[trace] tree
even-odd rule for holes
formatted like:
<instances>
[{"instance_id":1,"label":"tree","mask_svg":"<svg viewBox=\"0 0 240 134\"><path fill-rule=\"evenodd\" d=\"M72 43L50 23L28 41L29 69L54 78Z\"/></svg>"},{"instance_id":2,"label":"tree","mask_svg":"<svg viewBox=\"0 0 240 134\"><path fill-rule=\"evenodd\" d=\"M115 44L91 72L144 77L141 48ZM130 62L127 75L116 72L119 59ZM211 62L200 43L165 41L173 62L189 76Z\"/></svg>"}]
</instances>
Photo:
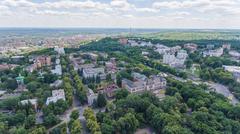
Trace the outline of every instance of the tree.
<instances>
[{"instance_id":1,"label":"tree","mask_svg":"<svg viewBox=\"0 0 240 134\"><path fill-rule=\"evenodd\" d=\"M82 127L80 122L79 119L77 119L73 121L70 132L72 133L70 134L81 134L82 131Z\"/></svg>"},{"instance_id":2,"label":"tree","mask_svg":"<svg viewBox=\"0 0 240 134\"><path fill-rule=\"evenodd\" d=\"M122 99L127 97L129 93L127 89L120 89L122 90L117 90L115 94L115 96L117 100Z\"/></svg>"},{"instance_id":3,"label":"tree","mask_svg":"<svg viewBox=\"0 0 240 134\"><path fill-rule=\"evenodd\" d=\"M13 127L13 128L9 130L10 134L27 134L28 133L26 129L24 127L20 126L21 127Z\"/></svg>"},{"instance_id":4,"label":"tree","mask_svg":"<svg viewBox=\"0 0 240 134\"><path fill-rule=\"evenodd\" d=\"M136 118L134 114L130 113L127 113L126 115L120 118L119 119L116 123L116 126L115 126L118 131L123 134L127 134L128 133L132 134L139 126L139 122Z\"/></svg>"},{"instance_id":5,"label":"tree","mask_svg":"<svg viewBox=\"0 0 240 134\"><path fill-rule=\"evenodd\" d=\"M70 118L75 120L79 118L79 112L76 108L76 110L73 110L70 116Z\"/></svg>"},{"instance_id":6,"label":"tree","mask_svg":"<svg viewBox=\"0 0 240 134\"><path fill-rule=\"evenodd\" d=\"M42 126L38 127L36 127L31 130L30 134L45 134L46 132L46 128Z\"/></svg>"},{"instance_id":7,"label":"tree","mask_svg":"<svg viewBox=\"0 0 240 134\"><path fill-rule=\"evenodd\" d=\"M17 88L18 85L16 80L14 79L8 79L6 82L6 88L9 89L13 90Z\"/></svg>"},{"instance_id":8,"label":"tree","mask_svg":"<svg viewBox=\"0 0 240 134\"><path fill-rule=\"evenodd\" d=\"M52 113L48 114L48 115L44 117L44 125L48 127L55 125L60 121L58 117Z\"/></svg>"},{"instance_id":9,"label":"tree","mask_svg":"<svg viewBox=\"0 0 240 134\"><path fill-rule=\"evenodd\" d=\"M25 120L25 126L26 128L30 128L35 125L35 121L36 121L35 115L29 115Z\"/></svg>"},{"instance_id":10,"label":"tree","mask_svg":"<svg viewBox=\"0 0 240 134\"><path fill-rule=\"evenodd\" d=\"M106 106L107 102L105 95L101 93L99 93L97 99L97 103L98 107L102 108L102 107Z\"/></svg>"}]
</instances>

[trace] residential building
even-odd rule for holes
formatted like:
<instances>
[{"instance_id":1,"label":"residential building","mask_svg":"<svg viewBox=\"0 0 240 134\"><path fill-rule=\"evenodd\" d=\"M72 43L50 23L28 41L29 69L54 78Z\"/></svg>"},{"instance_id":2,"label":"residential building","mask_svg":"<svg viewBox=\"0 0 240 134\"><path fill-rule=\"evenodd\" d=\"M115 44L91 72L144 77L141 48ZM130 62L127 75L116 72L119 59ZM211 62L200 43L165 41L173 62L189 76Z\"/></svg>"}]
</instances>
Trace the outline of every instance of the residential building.
<instances>
[{"instance_id":1,"label":"residential building","mask_svg":"<svg viewBox=\"0 0 240 134\"><path fill-rule=\"evenodd\" d=\"M207 47L207 49L213 49L215 46L216 45L208 44Z\"/></svg>"},{"instance_id":2,"label":"residential building","mask_svg":"<svg viewBox=\"0 0 240 134\"><path fill-rule=\"evenodd\" d=\"M19 65L13 64L0 64L0 71L7 70L11 69L9 70L11 70L18 66Z\"/></svg>"},{"instance_id":3,"label":"residential building","mask_svg":"<svg viewBox=\"0 0 240 134\"><path fill-rule=\"evenodd\" d=\"M164 54L163 57L163 63L166 64L170 65L170 64L174 63L176 59L174 54L172 54L166 53L168 54Z\"/></svg>"},{"instance_id":4,"label":"residential building","mask_svg":"<svg viewBox=\"0 0 240 134\"><path fill-rule=\"evenodd\" d=\"M126 38L120 38L119 41L119 43L123 45L127 45L128 43L128 39Z\"/></svg>"},{"instance_id":5,"label":"residential building","mask_svg":"<svg viewBox=\"0 0 240 134\"><path fill-rule=\"evenodd\" d=\"M215 50L208 50L203 52L203 57L208 57L206 56L214 57L212 56L216 57L219 57L223 55L223 48L219 48Z\"/></svg>"},{"instance_id":6,"label":"residential building","mask_svg":"<svg viewBox=\"0 0 240 134\"><path fill-rule=\"evenodd\" d=\"M88 96L87 94L88 101L88 105L92 106L91 105L93 104L94 100L97 100L97 96L99 96L93 92L92 89L88 88Z\"/></svg>"},{"instance_id":7,"label":"residential building","mask_svg":"<svg viewBox=\"0 0 240 134\"><path fill-rule=\"evenodd\" d=\"M145 91L151 91L158 90L162 89L166 87L166 83L167 83L165 78L162 77L157 75L153 75L148 78L146 76L137 74L138 77L134 78L134 81L132 81L127 79L123 79L122 82L122 88L126 88L130 93L137 93Z\"/></svg>"},{"instance_id":8,"label":"residential building","mask_svg":"<svg viewBox=\"0 0 240 134\"><path fill-rule=\"evenodd\" d=\"M229 55L234 56L232 57L240 58L240 53L236 51L229 51Z\"/></svg>"},{"instance_id":9,"label":"residential building","mask_svg":"<svg viewBox=\"0 0 240 134\"><path fill-rule=\"evenodd\" d=\"M58 100L62 100L61 99L65 101L65 93L63 89L58 89L60 90L52 90L52 96L47 98L46 105L49 105L51 102L56 103Z\"/></svg>"},{"instance_id":10,"label":"residential building","mask_svg":"<svg viewBox=\"0 0 240 134\"><path fill-rule=\"evenodd\" d=\"M35 110L36 112L37 110L37 106L38 102L37 104L37 99L26 99L28 100L23 100L19 102L23 105L31 104Z\"/></svg>"},{"instance_id":11,"label":"residential building","mask_svg":"<svg viewBox=\"0 0 240 134\"><path fill-rule=\"evenodd\" d=\"M109 73L116 73L117 71L116 63L114 62L105 62L106 71Z\"/></svg>"},{"instance_id":12,"label":"residential building","mask_svg":"<svg viewBox=\"0 0 240 134\"><path fill-rule=\"evenodd\" d=\"M65 53L65 51L63 47L61 47L55 46L54 48L54 52L55 51L60 55L64 55Z\"/></svg>"},{"instance_id":13,"label":"residential building","mask_svg":"<svg viewBox=\"0 0 240 134\"><path fill-rule=\"evenodd\" d=\"M117 85L115 84L109 84L111 85L107 85L104 89L103 92L105 93L107 97L111 98L114 97L115 93L118 89Z\"/></svg>"},{"instance_id":14,"label":"residential building","mask_svg":"<svg viewBox=\"0 0 240 134\"><path fill-rule=\"evenodd\" d=\"M84 69L83 70L83 77L87 78L100 76L101 79L105 79L106 78L106 74L105 73L104 68L86 68Z\"/></svg>"},{"instance_id":15,"label":"residential building","mask_svg":"<svg viewBox=\"0 0 240 134\"><path fill-rule=\"evenodd\" d=\"M231 44L223 44L222 47L224 49L230 50L231 48Z\"/></svg>"}]
</instances>

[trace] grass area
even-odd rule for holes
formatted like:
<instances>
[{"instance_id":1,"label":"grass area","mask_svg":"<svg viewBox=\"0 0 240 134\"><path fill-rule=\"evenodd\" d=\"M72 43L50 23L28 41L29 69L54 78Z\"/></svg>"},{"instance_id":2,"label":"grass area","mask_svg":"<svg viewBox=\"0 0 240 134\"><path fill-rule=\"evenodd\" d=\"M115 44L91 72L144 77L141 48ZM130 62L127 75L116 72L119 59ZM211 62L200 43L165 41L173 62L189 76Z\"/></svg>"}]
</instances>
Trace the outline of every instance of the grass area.
<instances>
[{"instance_id":1,"label":"grass area","mask_svg":"<svg viewBox=\"0 0 240 134\"><path fill-rule=\"evenodd\" d=\"M210 32L206 31L206 32L201 31L199 32L166 32L151 34L142 34L138 36L142 37L150 39L170 40L182 40L186 41L195 40L240 40L240 33L238 32Z\"/></svg>"}]
</instances>

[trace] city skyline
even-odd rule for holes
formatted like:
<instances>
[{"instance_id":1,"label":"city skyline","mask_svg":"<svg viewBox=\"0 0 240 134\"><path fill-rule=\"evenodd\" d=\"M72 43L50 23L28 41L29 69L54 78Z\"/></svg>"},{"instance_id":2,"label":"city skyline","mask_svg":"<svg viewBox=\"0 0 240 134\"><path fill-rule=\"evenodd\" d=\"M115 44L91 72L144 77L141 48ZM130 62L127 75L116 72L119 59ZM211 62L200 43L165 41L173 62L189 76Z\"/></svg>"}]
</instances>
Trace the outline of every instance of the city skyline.
<instances>
[{"instance_id":1,"label":"city skyline","mask_svg":"<svg viewBox=\"0 0 240 134\"><path fill-rule=\"evenodd\" d=\"M0 3L0 27L48 27L52 28L63 27L70 28L72 27L103 28L159 28L200 29L240 29L240 0L172 0L99 0L2 0Z\"/></svg>"}]
</instances>

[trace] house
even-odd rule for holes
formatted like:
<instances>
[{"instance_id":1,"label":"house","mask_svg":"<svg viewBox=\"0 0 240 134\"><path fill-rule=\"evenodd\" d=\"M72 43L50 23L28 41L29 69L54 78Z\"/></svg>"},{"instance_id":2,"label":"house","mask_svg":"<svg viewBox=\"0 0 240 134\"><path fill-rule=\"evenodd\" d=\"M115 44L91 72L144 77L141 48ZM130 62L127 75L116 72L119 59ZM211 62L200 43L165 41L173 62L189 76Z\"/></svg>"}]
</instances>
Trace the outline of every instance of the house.
<instances>
[{"instance_id":1,"label":"house","mask_svg":"<svg viewBox=\"0 0 240 134\"><path fill-rule=\"evenodd\" d=\"M145 89L145 83L143 82L134 82L130 80L126 79L123 79L122 82L122 88L123 88L127 89L130 93L143 92Z\"/></svg>"},{"instance_id":2,"label":"house","mask_svg":"<svg viewBox=\"0 0 240 134\"><path fill-rule=\"evenodd\" d=\"M38 102L37 104L37 99L26 99L28 100L23 100L19 102L23 105L31 104L35 110L36 112L37 110L37 106Z\"/></svg>"},{"instance_id":3,"label":"house","mask_svg":"<svg viewBox=\"0 0 240 134\"><path fill-rule=\"evenodd\" d=\"M52 102L55 103L59 100L61 100L61 99L65 101L65 93L63 89L59 89L61 90L52 90L52 96L47 98L46 105L48 105Z\"/></svg>"},{"instance_id":4,"label":"house","mask_svg":"<svg viewBox=\"0 0 240 134\"><path fill-rule=\"evenodd\" d=\"M58 58L57 57L56 62L55 69L51 70L52 73L60 76L62 75L62 67L60 63L60 59Z\"/></svg>"},{"instance_id":5,"label":"house","mask_svg":"<svg viewBox=\"0 0 240 134\"><path fill-rule=\"evenodd\" d=\"M106 95L106 96L110 98L114 97L115 93L116 92L118 88L116 84L111 84L107 86L106 86L103 91Z\"/></svg>"},{"instance_id":6,"label":"house","mask_svg":"<svg viewBox=\"0 0 240 134\"><path fill-rule=\"evenodd\" d=\"M83 70L83 76L84 78L88 78L100 76L101 79L106 79L106 75L104 69L105 68L86 68L84 69Z\"/></svg>"}]
</instances>

